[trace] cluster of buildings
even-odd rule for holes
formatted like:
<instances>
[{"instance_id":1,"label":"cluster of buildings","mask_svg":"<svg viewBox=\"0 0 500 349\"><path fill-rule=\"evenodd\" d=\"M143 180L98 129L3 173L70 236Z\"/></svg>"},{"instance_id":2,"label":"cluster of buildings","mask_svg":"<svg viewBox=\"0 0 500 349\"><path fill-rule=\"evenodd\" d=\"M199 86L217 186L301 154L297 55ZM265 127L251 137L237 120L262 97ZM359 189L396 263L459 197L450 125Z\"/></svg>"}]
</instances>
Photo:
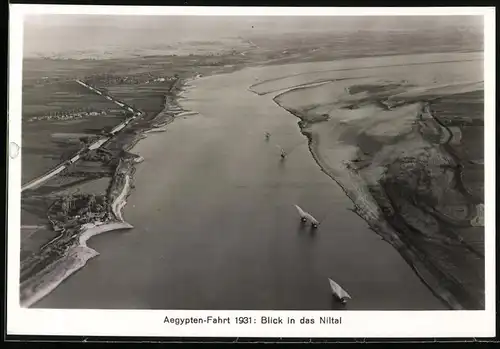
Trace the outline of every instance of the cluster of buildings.
<instances>
[{"instance_id":1,"label":"cluster of buildings","mask_svg":"<svg viewBox=\"0 0 500 349\"><path fill-rule=\"evenodd\" d=\"M39 79L36 79L34 82L35 85L43 85L71 81L71 79L69 78L56 77L58 76L54 77L43 77Z\"/></svg>"},{"instance_id":2,"label":"cluster of buildings","mask_svg":"<svg viewBox=\"0 0 500 349\"><path fill-rule=\"evenodd\" d=\"M107 112L103 110L104 111L92 111L62 112L53 112L46 115L33 117L28 119L28 122L38 121L45 120L70 120L77 119L94 116L98 116L107 115Z\"/></svg>"},{"instance_id":3,"label":"cluster of buildings","mask_svg":"<svg viewBox=\"0 0 500 349\"><path fill-rule=\"evenodd\" d=\"M81 158L84 160L89 161L99 161L107 163L111 160L113 155L109 152L101 151L99 152L95 150L91 151L88 151L83 154Z\"/></svg>"},{"instance_id":4,"label":"cluster of buildings","mask_svg":"<svg viewBox=\"0 0 500 349\"><path fill-rule=\"evenodd\" d=\"M55 231L61 231L76 225L80 225L97 221L103 222L109 220L110 216L105 201L98 200L102 202L97 202L97 197L91 194L86 194L82 197L77 197L71 196L63 198L57 211L51 212L53 214L49 214L49 219Z\"/></svg>"},{"instance_id":5,"label":"cluster of buildings","mask_svg":"<svg viewBox=\"0 0 500 349\"><path fill-rule=\"evenodd\" d=\"M117 76L108 74L104 74L95 76L91 76L86 79L86 83L90 85L106 85L135 84L148 84L158 82L163 82L175 80L175 77L165 76L167 77L159 77L148 73L148 74L137 76Z\"/></svg>"},{"instance_id":6,"label":"cluster of buildings","mask_svg":"<svg viewBox=\"0 0 500 349\"><path fill-rule=\"evenodd\" d=\"M97 221L104 222L108 220L109 220L109 215L106 211L92 212L88 210L74 216L73 219L77 222L75 223L81 224L92 223Z\"/></svg>"}]
</instances>

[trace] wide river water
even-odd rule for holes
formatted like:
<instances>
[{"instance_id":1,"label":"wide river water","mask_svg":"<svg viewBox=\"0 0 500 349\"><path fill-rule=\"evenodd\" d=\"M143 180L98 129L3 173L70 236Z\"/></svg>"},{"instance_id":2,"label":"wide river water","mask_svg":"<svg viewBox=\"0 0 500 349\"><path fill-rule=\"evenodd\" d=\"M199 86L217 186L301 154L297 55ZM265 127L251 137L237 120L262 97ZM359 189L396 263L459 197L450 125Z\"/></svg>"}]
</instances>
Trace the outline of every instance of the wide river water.
<instances>
[{"instance_id":1,"label":"wide river water","mask_svg":"<svg viewBox=\"0 0 500 349\"><path fill-rule=\"evenodd\" d=\"M336 183L323 173L310 154L305 137L301 134L295 117L274 103L271 95L259 96L247 90L257 77L271 78L272 66L197 79L182 101L183 107L201 113L178 119L168 126L167 132L147 135L132 151L145 157L145 161L137 166L135 186L124 211L124 218L136 228L108 233L90 239L89 246L101 253L37 304L36 308L194 309L327 310L340 308L332 299L328 282L329 276L344 287L354 299L344 308L355 310L428 310L445 308L393 248L367 227L366 223L350 210L353 205ZM324 221L315 232L301 225L293 204L299 205ZM293 150L285 161L280 161L278 145ZM272 133L267 143L263 134Z\"/></svg>"}]
</instances>

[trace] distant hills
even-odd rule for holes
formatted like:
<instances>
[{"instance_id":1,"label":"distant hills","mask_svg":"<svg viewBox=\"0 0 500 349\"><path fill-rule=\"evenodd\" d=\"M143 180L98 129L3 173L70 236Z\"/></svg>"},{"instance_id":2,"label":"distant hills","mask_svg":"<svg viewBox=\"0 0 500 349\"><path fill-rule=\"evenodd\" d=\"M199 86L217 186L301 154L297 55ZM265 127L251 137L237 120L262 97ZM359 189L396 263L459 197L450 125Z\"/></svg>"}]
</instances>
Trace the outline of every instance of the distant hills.
<instances>
[{"instance_id":1,"label":"distant hills","mask_svg":"<svg viewBox=\"0 0 500 349\"><path fill-rule=\"evenodd\" d=\"M377 40L377 44L385 40L397 40L392 44L433 45L438 44L444 46L472 46L476 49L482 49L482 18L473 16L381 17L275 17L268 16L256 17L228 16L223 17L211 16L115 16L93 15L46 15L26 18L24 32L24 57L29 58L39 57L65 59L99 59L141 56L205 54L212 52L224 53L235 50L242 51L259 47L272 49L277 47L326 45L344 40L351 46L357 42L369 45L372 40Z\"/></svg>"}]
</instances>

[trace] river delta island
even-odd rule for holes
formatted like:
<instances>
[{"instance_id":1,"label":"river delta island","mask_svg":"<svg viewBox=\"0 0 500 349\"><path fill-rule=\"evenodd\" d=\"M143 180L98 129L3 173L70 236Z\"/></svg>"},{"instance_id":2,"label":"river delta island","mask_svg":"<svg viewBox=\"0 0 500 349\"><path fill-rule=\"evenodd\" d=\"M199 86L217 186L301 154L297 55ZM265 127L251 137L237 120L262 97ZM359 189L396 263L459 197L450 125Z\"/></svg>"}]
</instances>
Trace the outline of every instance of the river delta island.
<instances>
[{"instance_id":1,"label":"river delta island","mask_svg":"<svg viewBox=\"0 0 500 349\"><path fill-rule=\"evenodd\" d=\"M268 310L478 310L485 309L484 208L484 65L482 16L309 17L147 16L42 15L25 18L22 107L22 156L20 304L32 308ZM340 285L350 301L340 303L333 285ZM306 212L318 222L317 227L301 220Z\"/></svg>"}]
</instances>

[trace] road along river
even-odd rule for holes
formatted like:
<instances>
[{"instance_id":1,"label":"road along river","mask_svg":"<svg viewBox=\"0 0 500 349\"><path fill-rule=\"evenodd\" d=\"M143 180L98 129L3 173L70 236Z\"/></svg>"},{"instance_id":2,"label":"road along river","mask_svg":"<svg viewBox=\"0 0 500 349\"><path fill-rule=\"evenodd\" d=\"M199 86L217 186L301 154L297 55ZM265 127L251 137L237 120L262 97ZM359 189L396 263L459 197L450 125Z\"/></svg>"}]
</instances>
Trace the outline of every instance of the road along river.
<instances>
[{"instance_id":1,"label":"road along river","mask_svg":"<svg viewBox=\"0 0 500 349\"><path fill-rule=\"evenodd\" d=\"M258 309L327 310L340 307L332 301L328 280L328 276L344 287L354 298L344 309L377 310L446 309L393 248L370 230L365 222L350 210L352 204L335 182L322 172L309 153L306 139L300 132L296 118L273 102L271 96L258 96L247 89L258 78L272 78L273 67L261 67L228 74L201 78L193 82L182 105L201 114L181 118L169 125L166 132L149 135L132 150L145 158L135 173L135 191L130 195L123 218L136 228L127 231L107 233L89 240L89 246L101 254L85 266L34 307L152 309ZM299 205L324 221L315 232L301 226L293 204ZM281 162L277 145L293 150L285 161ZM272 133L267 143L263 134Z\"/></svg>"}]
</instances>

